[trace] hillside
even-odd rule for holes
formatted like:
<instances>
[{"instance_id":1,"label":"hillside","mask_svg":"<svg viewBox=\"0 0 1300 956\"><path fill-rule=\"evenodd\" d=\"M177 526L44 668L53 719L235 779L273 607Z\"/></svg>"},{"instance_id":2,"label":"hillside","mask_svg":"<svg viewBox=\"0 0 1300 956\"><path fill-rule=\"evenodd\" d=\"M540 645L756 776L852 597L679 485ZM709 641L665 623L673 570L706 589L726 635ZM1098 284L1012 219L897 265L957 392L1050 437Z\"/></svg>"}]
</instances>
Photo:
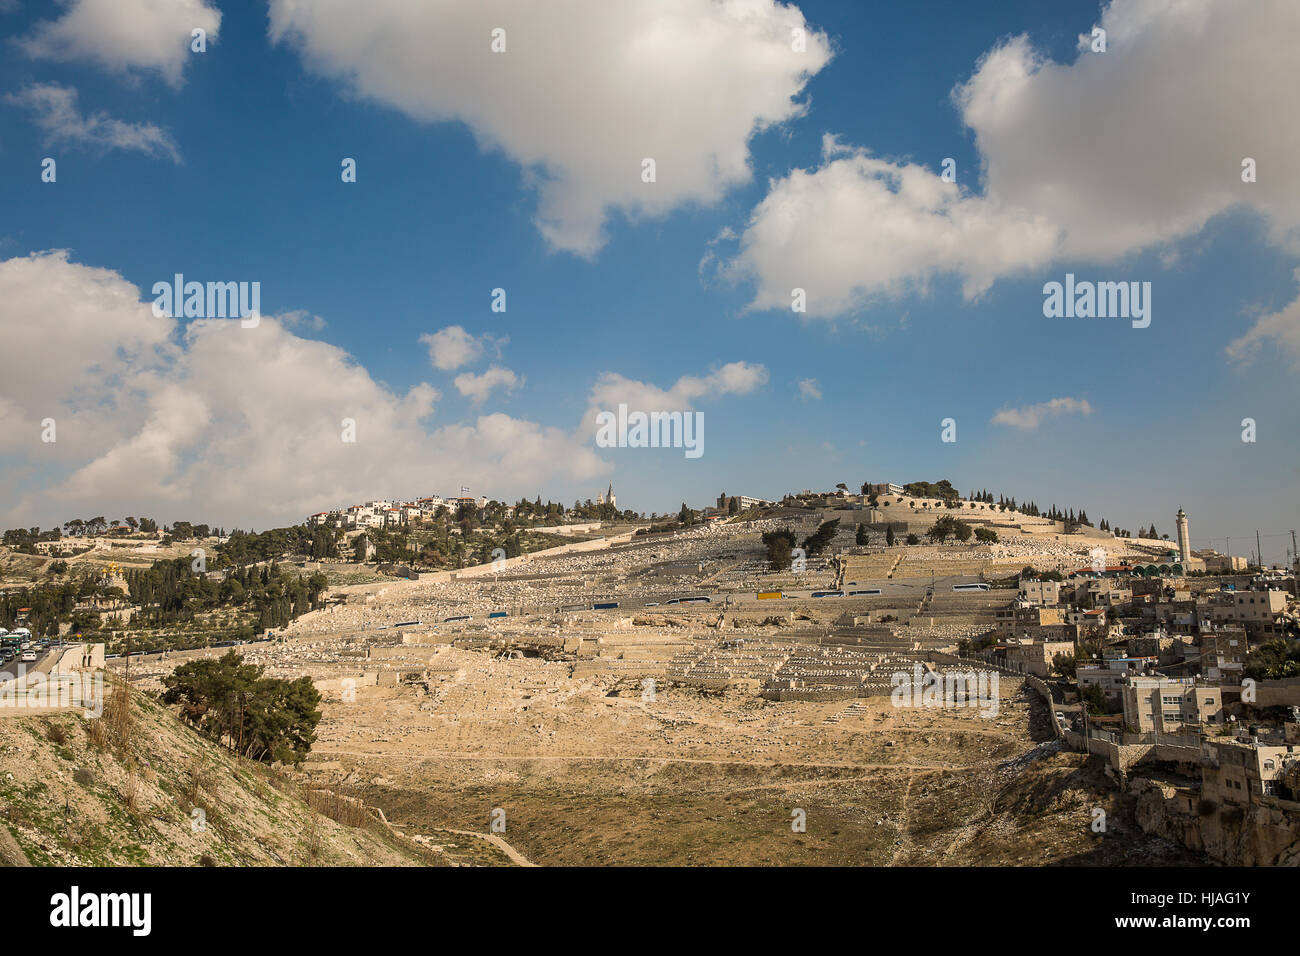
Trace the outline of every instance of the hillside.
<instances>
[{"instance_id":1,"label":"hillside","mask_svg":"<svg viewBox=\"0 0 1300 956\"><path fill-rule=\"evenodd\" d=\"M463 840L465 851L446 846L432 852L396 834L378 814L331 792L305 789L290 776L236 757L188 728L161 705L141 693L132 693L128 720L116 689L102 719L85 720L79 713L0 717L0 865L257 865L448 865L502 862L501 853L481 840Z\"/></svg>"}]
</instances>

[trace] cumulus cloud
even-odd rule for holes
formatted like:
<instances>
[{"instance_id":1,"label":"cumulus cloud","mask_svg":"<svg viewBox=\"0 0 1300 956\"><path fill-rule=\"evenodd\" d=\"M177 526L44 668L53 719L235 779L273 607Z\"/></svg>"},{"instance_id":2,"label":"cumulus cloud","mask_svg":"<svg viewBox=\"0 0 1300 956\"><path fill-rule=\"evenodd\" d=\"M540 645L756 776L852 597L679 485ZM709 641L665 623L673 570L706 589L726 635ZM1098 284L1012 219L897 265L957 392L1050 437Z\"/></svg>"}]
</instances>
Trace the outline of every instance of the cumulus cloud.
<instances>
[{"instance_id":1,"label":"cumulus cloud","mask_svg":"<svg viewBox=\"0 0 1300 956\"><path fill-rule=\"evenodd\" d=\"M34 115L36 124L42 130L47 145L60 146L74 145L105 150L132 150L169 158L174 162L180 162L179 151L174 141L165 131L150 123L131 123L112 118L102 111L87 115L77 109L77 90L55 84L34 84L4 98L7 103L29 109Z\"/></svg>"},{"instance_id":2,"label":"cumulus cloud","mask_svg":"<svg viewBox=\"0 0 1300 956\"><path fill-rule=\"evenodd\" d=\"M800 398L804 400L821 400L823 396L818 381L814 378L807 378L797 381L798 389Z\"/></svg>"},{"instance_id":3,"label":"cumulus cloud","mask_svg":"<svg viewBox=\"0 0 1300 956\"><path fill-rule=\"evenodd\" d=\"M1300 296L1279 310L1260 316L1246 333L1227 345L1226 351L1231 360L1247 365L1256 358L1262 349L1270 343L1280 347L1289 355L1293 365L1300 370ZM1296 270L1296 279L1300 283L1300 270Z\"/></svg>"},{"instance_id":4,"label":"cumulus cloud","mask_svg":"<svg viewBox=\"0 0 1300 956\"><path fill-rule=\"evenodd\" d=\"M1300 198L1293 185L1300 173L1300 129L1294 121L1294 90L1300 82L1300 58L1295 57L1295 39L1300 33L1300 6L1289 0L1258 0L1247 15L1229 0L1116 0L1103 9L1100 25L1107 31L1108 52L1098 54L1082 49L1073 64L1049 63L1021 36L1005 42L982 58L972 78L953 94L984 158L987 194L1003 203L1035 210L1064 227L1062 254L1104 260L1196 233L1213 216L1240 203L1254 209L1269 221L1272 240L1294 244L1300 229ZM1257 183L1242 183L1242 160L1255 158L1260 172Z\"/></svg>"},{"instance_id":5,"label":"cumulus cloud","mask_svg":"<svg viewBox=\"0 0 1300 956\"><path fill-rule=\"evenodd\" d=\"M446 371L453 370L472 363L480 359L488 347L498 347L504 340L495 340L489 335L478 337L473 336L460 326L449 326L434 333L425 333L420 336L420 342L426 345L429 351L430 360L434 367Z\"/></svg>"},{"instance_id":6,"label":"cumulus cloud","mask_svg":"<svg viewBox=\"0 0 1300 956\"><path fill-rule=\"evenodd\" d=\"M1044 421L1068 414L1080 414L1086 416L1092 414L1092 408L1088 401L1069 397L1058 397L1045 402L1016 408L1005 408L997 412L991 420L993 424L1001 424L1028 431L1035 430Z\"/></svg>"},{"instance_id":7,"label":"cumulus cloud","mask_svg":"<svg viewBox=\"0 0 1300 956\"><path fill-rule=\"evenodd\" d=\"M846 149L830 134L823 140L823 166L810 170L797 169L772 184L739 240L739 253L720 270L731 281L752 280L756 286L752 309L791 308L796 289L803 290L807 316L838 315L860 307L877 295L895 297L924 288L935 276L952 273L961 277L968 297L984 292L998 274L1050 260L1059 232L1042 218L1004 209L986 199L970 195L921 166L888 162L861 150Z\"/></svg>"},{"instance_id":8,"label":"cumulus cloud","mask_svg":"<svg viewBox=\"0 0 1300 956\"><path fill-rule=\"evenodd\" d=\"M153 315L151 308L140 309L137 289L112 270L70 264L67 251L53 251L0 261L0 400L6 413L0 416L0 457L14 463L18 451L39 440L41 419L55 417L58 441L40 448L43 459L69 460L75 447L83 454L97 455L126 437L125 421L145 413L144 395L153 387L158 373L175 362L174 322Z\"/></svg>"},{"instance_id":9,"label":"cumulus cloud","mask_svg":"<svg viewBox=\"0 0 1300 956\"><path fill-rule=\"evenodd\" d=\"M629 412L683 412L691 410L703 399L732 395L747 395L768 383L769 373L765 365L736 361L718 367L701 376L682 376L667 389L608 371L599 376L589 395L588 406L581 430L589 437L594 437L598 426L597 417L601 412L616 412L620 404L627 405Z\"/></svg>"},{"instance_id":10,"label":"cumulus cloud","mask_svg":"<svg viewBox=\"0 0 1300 956\"><path fill-rule=\"evenodd\" d=\"M192 32L195 28L204 29L209 42L216 38L221 22L221 12L202 0L65 0L66 12L56 20L41 21L20 43L25 52L33 57L64 61L86 59L115 71L144 70L157 71L172 87L181 85L184 66L191 54L190 48Z\"/></svg>"},{"instance_id":11,"label":"cumulus cloud","mask_svg":"<svg viewBox=\"0 0 1300 956\"><path fill-rule=\"evenodd\" d=\"M195 320L186 325L153 314L150 302L116 272L70 262L67 253L53 252L0 261L0 448L6 463L0 521L22 526L111 511L223 523L284 524L308 513L375 495L445 492L467 482L502 496L535 491L540 483L588 479L609 471L580 430L560 429L500 414L438 425L432 419L440 393L426 382L397 393L376 381L341 348L301 337L271 315L254 328L243 328L238 320ZM57 442L41 442L41 421L55 419ZM345 418L355 422L356 442L343 441Z\"/></svg>"},{"instance_id":12,"label":"cumulus cloud","mask_svg":"<svg viewBox=\"0 0 1300 956\"><path fill-rule=\"evenodd\" d=\"M523 384L523 380L510 369L494 365L479 375L467 372L457 376L454 381L454 385L461 394L470 397L476 405L484 402L496 388L502 388L509 393Z\"/></svg>"},{"instance_id":13,"label":"cumulus cloud","mask_svg":"<svg viewBox=\"0 0 1300 956\"><path fill-rule=\"evenodd\" d=\"M798 9L772 0L579 0L409 3L405 0L370 0L361 16L353 0L271 0L270 39L296 48L308 69L343 82L350 93L394 107L419 122L465 122L485 149L499 149L521 166L540 194L536 224L552 246L589 257L603 245L603 227L612 210L630 217L659 217L686 203L715 203L728 188L750 180L749 138L755 133L803 113L802 88L830 59L829 38L811 29ZM649 157L656 162L656 182L642 181L642 161ZM505 53L491 52L492 30L504 29Z\"/></svg>"},{"instance_id":14,"label":"cumulus cloud","mask_svg":"<svg viewBox=\"0 0 1300 956\"><path fill-rule=\"evenodd\" d=\"M605 372L598 379L590 394L589 403L591 417L598 411L615 409L620 403L627 404L629 409L647 412L656 411L684 411L692 409L698 400L707 396L738 395L748 394L767 383L769 376L764 365L737 361L721 366L702 376L683 376L667 389L629 378L614 372Z\"/></svg>"},{"instance_id":15,"label":"cumulus cloud","mask_svg":"<svg viewBox=\"0 0 1300 956\"><path fill-rule=\"evenodd\" d=\"M1224 0L1115 0L1103 9L1100 24L1107 32L1108 52L1094 54L1083 45L1072 63L1049 62L1021 35L988 51L952 96L979 149L980 170L957 170L959 186L916 164L887 161L828 139L822 165L775 180L741 233L735 253L717 263L722 277L754 283L753 309L790 308L792 287L806 288L808 316L834 316L858 310L878 296L892 298L923 289L937 275L956 277L968 297L977 296L997 280L1064 258L1104 262L1195 234L1214 216L1235 207L1253 209L1267 225L1268 241L1292 251L1300 247L1300 125L1292 121L1300 68L1294 41L1300 33L1300 6L1291 0L1259 0L1245 17L1238 5ZM1248 158L1256 162L1258 182L1242 182L1242 162ZM979 175L979 192L966 190Z\"/></svg>"}]
</instances>

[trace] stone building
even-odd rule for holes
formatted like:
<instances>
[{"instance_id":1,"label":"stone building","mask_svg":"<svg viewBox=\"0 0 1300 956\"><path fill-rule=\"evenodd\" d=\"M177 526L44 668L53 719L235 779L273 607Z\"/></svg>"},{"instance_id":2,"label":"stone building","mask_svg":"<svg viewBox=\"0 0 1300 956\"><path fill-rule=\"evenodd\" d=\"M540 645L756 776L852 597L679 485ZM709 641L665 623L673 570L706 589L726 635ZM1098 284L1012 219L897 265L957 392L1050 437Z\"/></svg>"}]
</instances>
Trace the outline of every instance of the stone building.
<instances>
[{"instance_id":1,"label":"stone building","mask_svg":"<svg viewBox=\"0 0 1300 956\"><path fill-rule=\"evenodd\" d=\"M1221 724L1224 719L1221 693L1218 686L1200 683L1190 678L1131 676L1120 690L1126 726L1139 733L1177 734Z\"/></svg>"}]
</instances>

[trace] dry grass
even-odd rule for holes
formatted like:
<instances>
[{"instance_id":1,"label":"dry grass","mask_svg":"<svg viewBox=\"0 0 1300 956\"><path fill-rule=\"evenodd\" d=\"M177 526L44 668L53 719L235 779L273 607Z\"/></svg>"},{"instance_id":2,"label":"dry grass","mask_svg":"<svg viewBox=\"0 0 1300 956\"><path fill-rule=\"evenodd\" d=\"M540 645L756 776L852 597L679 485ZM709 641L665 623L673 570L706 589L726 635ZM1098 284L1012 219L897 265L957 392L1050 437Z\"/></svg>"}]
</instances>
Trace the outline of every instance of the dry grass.
<instances>
[{"instance_id":1,"label":"dry grass","mask_svg":"<svg viewBox=\"0 0 1300 956\"><path fill-rule=\"evenodd\" d=\"M95 749L102 752L108 748L108 735L107 728L102 717L87 720L83 722L89 744Z\"/></svg>"},{"instance_id":2,"label":"dry grass","mask_svg":"<svg viewBox=\"0 0 1300 956\"><path fill-rule=\"evenodd\" d=\"M126 779L118 790L121 806L130 813L138 816L141 810L142 800L141 788L136 775L133 771L128 771Z\"/></svg>"},{"instance_id":3,"label":"dry grass","mask_svg":"<svg viewBox=\"0 0 1300 956\"><path fill-rule=\"evenodd\" d=\"M302 792L303 799L313 810L344 826L356 828L367 827L376 822L377 817L359 800L343 795L332 789L307 789Z\"/></svg>"},{"instance_id":4,"label":"dry grass","mask_svg":"<svg viewBox=\"0 0 1300 956\"><path fill-rule=\"evenodd\" d=\"M129 752L132 726L133 721L130 703L130 689L124 684L115 684L105 703L103 720L105 721L109 738L114 746L122 752Z\"/></svg>"}]
</instances>

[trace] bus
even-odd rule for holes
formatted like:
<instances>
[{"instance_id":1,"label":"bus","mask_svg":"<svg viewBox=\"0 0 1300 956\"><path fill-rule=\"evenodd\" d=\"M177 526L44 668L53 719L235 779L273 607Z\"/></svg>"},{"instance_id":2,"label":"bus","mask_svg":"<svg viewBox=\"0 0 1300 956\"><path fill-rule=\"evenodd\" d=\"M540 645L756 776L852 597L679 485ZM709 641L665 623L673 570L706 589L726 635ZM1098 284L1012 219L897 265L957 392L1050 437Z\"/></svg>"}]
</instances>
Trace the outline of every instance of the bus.
<instances>
[{"instance_id":1,"label":"bus","mask_svg":"<svg viewBox=\"0 0 1300 956\"><path fill-rule=\"evenodd\" d=\"M952 591L957 592L986 592L990 590L990 585L986 583L973 583L971 584L962 584L952 586Z\"/></svg>"},{"instance_id":2,"label":"bus","mask_svg":"<svg viewBox=\"0 0 1300 956\"><path fill-rule=\"evenodd\" d=\"M845 593L841 590L828 590L824 591L814 591L810 594L812 598L834 597L843 597Z\"/></svg>"},{"instance_id":3,"label":"bus","mask_svg":"<svg viewBox=\"0 0 1300 956\"><path fill-rule=\"evenodd\" d=\"M853 590L848 592L848 596L860 596L879 595L883 592L878 587L873 589L865 589Z\"/></svg>"}]
</instances>

